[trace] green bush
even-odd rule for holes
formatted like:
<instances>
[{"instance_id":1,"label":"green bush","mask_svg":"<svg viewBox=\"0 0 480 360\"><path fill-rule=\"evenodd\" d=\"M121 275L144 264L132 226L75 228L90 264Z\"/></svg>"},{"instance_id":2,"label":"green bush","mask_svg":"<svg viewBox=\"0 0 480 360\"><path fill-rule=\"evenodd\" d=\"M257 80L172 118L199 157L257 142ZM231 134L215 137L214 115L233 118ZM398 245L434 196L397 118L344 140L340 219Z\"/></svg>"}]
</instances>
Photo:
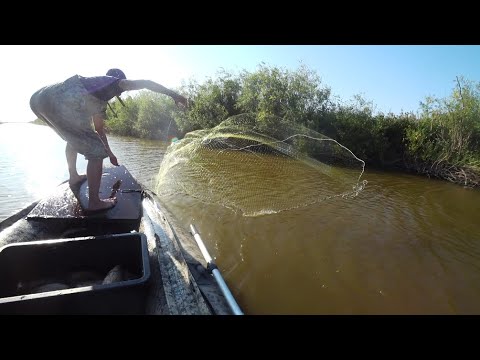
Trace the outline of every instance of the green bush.
<instances>
[{"instance_id":1,"label":"green bush","mask_svg":"<svg viewBox=\"0 0 480 360\"><path fill-rule=\"evenodd\" d=\"M422 112L419 122L410 128L407 133L408 151L409 155L415 158L432 163L445 163L460 166L478 166L480 158L480 85L460 78L450 96L444 99L429 97L421 104Z\"/></svg>"}]
</instances>

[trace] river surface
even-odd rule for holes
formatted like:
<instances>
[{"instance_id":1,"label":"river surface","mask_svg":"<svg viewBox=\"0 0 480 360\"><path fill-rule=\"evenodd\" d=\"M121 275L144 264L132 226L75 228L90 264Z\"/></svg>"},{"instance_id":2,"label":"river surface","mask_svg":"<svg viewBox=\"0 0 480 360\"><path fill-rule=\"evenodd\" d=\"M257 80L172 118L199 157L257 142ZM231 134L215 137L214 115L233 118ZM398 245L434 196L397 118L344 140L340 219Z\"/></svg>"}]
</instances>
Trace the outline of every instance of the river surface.
<instances>
[{"instance_id":1,"label":"river surface","mask_svg":"<svg viewBox=\"0 0 480 360\"><path fill-rule=\"evenodd\" d=\"M248 314L480 314L480 192L445 182L407 174L378 172L367 168L362 178L369 182L356 198L335 198L304 207L268 215L248 217L216 203L206 203L185 194L162 196L165 205L187 229L190 223L195 224L243 310ZM30 124L0 124L0 221L48 193L68 177L64 152L65 144L49 127ZM109 136L111 146L118 159L143 184L153 189L167 143ZM79 173L85 173L86 161L78 155ZM257 182L267 181L268 174L259 173ZM289 186L287 178L282 180L282 186ZM238 170L230 176L243 176ZM283 193L279 186L277 197L281 197ZM312 177L312 187L319 186Z\"/></svg>"}]
</instances>

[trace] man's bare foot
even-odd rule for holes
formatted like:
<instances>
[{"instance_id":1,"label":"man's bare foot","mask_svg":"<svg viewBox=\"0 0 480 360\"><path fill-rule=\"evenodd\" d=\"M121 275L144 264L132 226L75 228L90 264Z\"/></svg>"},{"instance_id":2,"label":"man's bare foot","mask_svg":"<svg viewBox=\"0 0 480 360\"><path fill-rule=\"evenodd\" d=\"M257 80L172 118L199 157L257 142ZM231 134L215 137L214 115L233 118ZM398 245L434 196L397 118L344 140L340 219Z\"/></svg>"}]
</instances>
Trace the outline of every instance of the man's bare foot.
<instances>
[{"instance_id":1,"label":"man's bare foot","mask_svg":"<svg viewBox=\"0 0 480 360\"><path fill-rule=\"evenodd\" d=\"M70 177L69 182L70 187L77 187L83 183L87 178L87 175L77 175L79 176Z\"/></svg>"},{"instance_id":2,"label":"man's bare foot","mask_svg":"<svg viewBox=\"0 0 480 360\"><path fill-rule=\"evenodd\" d=\"M117 203L117 199L115 198L109 198L105 199L101 199L98 201L92 202L91 200L89 203L89 208L84 210L89 213L93 212L104 211L114 207Z\"/></svg>"}]
</instances>

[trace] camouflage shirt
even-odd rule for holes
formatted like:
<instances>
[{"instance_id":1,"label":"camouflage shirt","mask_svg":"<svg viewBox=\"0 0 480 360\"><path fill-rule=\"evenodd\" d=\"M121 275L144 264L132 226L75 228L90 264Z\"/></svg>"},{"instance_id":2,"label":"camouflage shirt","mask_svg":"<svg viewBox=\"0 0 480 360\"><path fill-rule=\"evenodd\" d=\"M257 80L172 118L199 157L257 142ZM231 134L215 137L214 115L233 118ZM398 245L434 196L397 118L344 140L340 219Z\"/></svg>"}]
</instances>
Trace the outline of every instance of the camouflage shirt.
<instances>
[{"instance_id":1,"label":"camouflage shirt","mask_svg":"<svg viewBox=\"0 0 480 360\"><path fill-rule=\"evenodd\" d=\"M114 77L108 76L86 77L79 76L80 81L88 92L90 94L103 101L108 101L114 97L120 95L123 91L118 84L120 79Z\"/></svg>"}]
</instances>

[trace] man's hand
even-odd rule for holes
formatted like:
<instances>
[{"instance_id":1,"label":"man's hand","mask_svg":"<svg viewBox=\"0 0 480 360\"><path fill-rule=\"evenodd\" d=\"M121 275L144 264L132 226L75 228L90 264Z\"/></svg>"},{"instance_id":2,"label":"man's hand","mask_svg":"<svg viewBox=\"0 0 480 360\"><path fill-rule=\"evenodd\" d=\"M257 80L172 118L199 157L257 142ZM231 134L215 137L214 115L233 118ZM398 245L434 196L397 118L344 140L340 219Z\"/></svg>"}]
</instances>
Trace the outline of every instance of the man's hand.
<instances>
[{"instance_id":1,"label":"man's hand","mask_svg":"<svg viewBox=\"0 0 480 360\"><path fill-rule=\"evenodd\" d=\"M172 95L173 101L174 99L176 105L178 106L179 103L183 105L186 109L188 106L188 100L184 97L181 95L177 94L173 96Z\"/></svg>"},{"instance_id":2,"label":"man's hand","mask_svg":"<svg viewBox=\"0 0 480 360\"><path fill-rule=\"evenodd\" d=\"M116 157L112 152L109 157L111 164L115 166L119 166L118 161Z\"/></svg>"}]
</instances>

